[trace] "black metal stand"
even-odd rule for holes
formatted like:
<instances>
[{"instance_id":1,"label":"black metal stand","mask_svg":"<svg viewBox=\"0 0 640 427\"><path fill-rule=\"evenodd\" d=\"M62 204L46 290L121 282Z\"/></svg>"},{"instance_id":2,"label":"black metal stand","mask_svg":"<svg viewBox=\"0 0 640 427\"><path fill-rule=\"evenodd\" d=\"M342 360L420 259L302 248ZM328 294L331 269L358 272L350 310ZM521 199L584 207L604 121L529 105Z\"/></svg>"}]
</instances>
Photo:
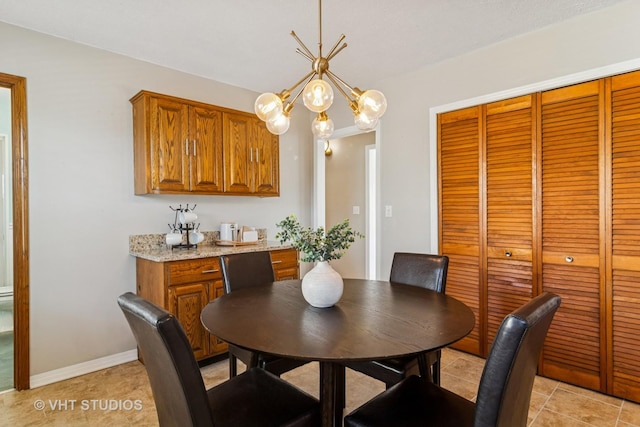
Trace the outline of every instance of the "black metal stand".
<instances>
[{"instance_id":1,"label":"black metal stand","mask_svg":"<svg viewBox=\"0 0 640 427\"><path fill-rule=\"evenodd\" d=\"M169 206L175 213L174 225L168 224L172 231L178 231L182 234L186 234L186 243L182 243L175 245L171 245L172 250L176 248L181 249L186 249L197 248L197 244L190 242L189 237L190 231L195 230L199 227L200 223L196 226L193 222L184 224L179 221L178 217L181 212L192 212L197 205L193 205L190 209L188 203L184 209L181 204L177 209Z\"/></svg>"}]
</instances>

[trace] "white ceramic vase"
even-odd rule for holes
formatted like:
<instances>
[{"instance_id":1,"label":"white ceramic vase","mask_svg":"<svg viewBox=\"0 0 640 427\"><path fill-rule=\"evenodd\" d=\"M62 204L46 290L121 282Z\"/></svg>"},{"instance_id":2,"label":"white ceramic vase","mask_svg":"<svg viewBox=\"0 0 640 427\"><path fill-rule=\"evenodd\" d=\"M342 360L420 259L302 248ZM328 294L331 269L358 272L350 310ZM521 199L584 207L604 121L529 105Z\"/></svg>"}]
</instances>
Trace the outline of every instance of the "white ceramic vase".
<instances>
[{"instance_id":1,"label":"white ceramic vase","mask_svg":"<svg viewBox=\"0 0 640 427\"><path fill-rule=\"evenodd\" d=\"M305 299L312 307L325 308L330 307L336 304L340 299L343 293L344 284L341 276L331 267L327 261L319 261L313 269L306 273L302 280L302 292Z\"/></svg>"}]
</instances>

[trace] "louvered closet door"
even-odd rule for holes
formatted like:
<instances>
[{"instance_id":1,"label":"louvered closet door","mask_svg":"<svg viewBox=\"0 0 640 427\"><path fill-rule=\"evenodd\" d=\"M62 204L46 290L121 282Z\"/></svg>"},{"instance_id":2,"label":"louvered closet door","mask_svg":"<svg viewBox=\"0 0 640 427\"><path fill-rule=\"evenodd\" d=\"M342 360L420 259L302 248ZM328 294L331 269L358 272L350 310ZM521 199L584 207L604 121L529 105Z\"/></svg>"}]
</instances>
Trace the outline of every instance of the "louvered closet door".
<instances>
[{"instance_id":1,"label":"louvered closet door","mask_svg":"<svg viewBox=\"0 0 640 427\"><path fill-rule=\"evenodd\" d=\"M480 137L481 133L480 106L467 109L442 114L438 116L439 166L439 223L441 253L450 257L447 280L446 293L462 301L474 311L476 322L473 332L452 347L477 354L481 354L481 348L484 311L481 302L480 244L481 240L480 201Z\"/></svg>"},{"instance_id":2,"label":"louvered closet door","mask_svg":"<svg viewBox=\"0 0 640 427\"><path fill-rule=\"evenodd\" d=\"M612 217L612 291L613 303L609 318L612 324L612 363L610 369L610 381L608 392L618 396L640 402L640 72L635 72L611 78L611 115L612 129L611 133L612 147L611 153L612 177L611 183Z\"/></svg>"},{"instance_id":3,"label":"louvered closet door","mask_svg":"<svg viewBox=\"0 0 640 427\"><path fill-rule=\"evenodd\" d=\"M597 390L603 390L605 370L603 362L604 352L604 333L600 321L604 318L602 289L604 289L604 227L599 218L604 218L602 188L603 171L599 168L603 143L602 81L595 81L542 93L541 140L541 160L542 272L543 290L555 292L563 298L561 306L552 323L543 352L542 374L554 378Z\"/></svg>"},{"instance_id":4,"label":"louvered closet door","mask_svg":"<svg viewBox=\"0 0 640 427\"><path fill-rule=\"evenodd\" d=\"M487 351L491 345L499 327L505 316L531 299L533 290L533 265L532 260L533 238L533 170L532 166L534 157L536 122L532 105L533 95L529 95L508 100L493 103L486 105L486 240L487 302Z\"/></svg>"}]
</instances>

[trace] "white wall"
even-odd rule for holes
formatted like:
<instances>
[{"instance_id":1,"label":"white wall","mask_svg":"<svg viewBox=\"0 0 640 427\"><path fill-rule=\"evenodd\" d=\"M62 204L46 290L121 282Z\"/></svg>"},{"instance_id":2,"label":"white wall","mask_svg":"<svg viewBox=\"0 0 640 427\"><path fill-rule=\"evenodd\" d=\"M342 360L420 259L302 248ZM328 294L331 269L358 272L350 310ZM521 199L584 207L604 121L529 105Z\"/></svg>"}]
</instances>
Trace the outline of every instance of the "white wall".
<instances>
[{"instance_id":1,"label":"white wall","mask_svg":"<svg viewBox=\"0 0 640 427\"><path fill-rule=\"evenodd\" d=\"M438 250L431 246L432 232L437 238L437 230L431 226L431 207L437 205L437 192L432 192L430 147L429 108L549 80L592 69L640 58L640 2L632 0L612 7L546 28L407 75L381 82L375 87L385 93L389 107L381 122L381 144L379 154L381 161L381 195L380 206L393 205L393 218L382 217L381 277L388 277L393 253L397 251L429 252ZM411 233L405 232L410 225Z\"/></svg>"},{"instance_id":2,"label":"white wall","mask_svg":"<svg viewBox=\"0 0 640 427\"><path fill-rule=\"evenodd\" d=\"M29 166L30 242L31 374L38 374L134 349L135 342L116 303L118 294L135 290L135 261L128 253L128 236L132 234L163 233L174 219L168 205L196 203L202 230L215 230L221 221L232 219L244 224L267 228L272 238L277 231L275 224L291 212L310 224L312 184L312 142L306 119L292 121L292 128L280 140L281 198L267 198L211 196L133 196L132 112L129 101L141 88L245 111L252 111L256 93L0 23L0 72L27 77Z\"/></svg>"}]
</instances>

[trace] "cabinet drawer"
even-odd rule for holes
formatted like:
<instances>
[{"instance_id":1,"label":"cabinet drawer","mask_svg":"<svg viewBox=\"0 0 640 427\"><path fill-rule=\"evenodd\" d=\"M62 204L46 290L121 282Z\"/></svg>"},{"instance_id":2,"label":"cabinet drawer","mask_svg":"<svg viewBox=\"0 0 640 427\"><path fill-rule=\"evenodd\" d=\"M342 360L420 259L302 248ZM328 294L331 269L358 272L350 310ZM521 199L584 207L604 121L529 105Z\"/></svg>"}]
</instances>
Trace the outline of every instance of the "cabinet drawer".
<instances>
[{"instance_id":1,"label":"cabinet drawer","mask_svg":"<svg viewBox=\"0 0 640 427\"><path fill-rule=\"evenodd\" d=\"M271 260L274 268L297 267L298 265L298 255L297 250L293 249L287 249L283 250L276 250L270 252Z\"/></svg>"},{"instance_id":2,"label":"cabinet drawer","mask_svg":"<svg viewBox=\"0 0 640 427\"><path fill-rule=\"evenodd\" d=\"M208 258L169 262L167 271L168 275L168 284L171 285L201 281L205 281L219 279L221 275L218 257Z\"/></svg>"}]
</instances>

